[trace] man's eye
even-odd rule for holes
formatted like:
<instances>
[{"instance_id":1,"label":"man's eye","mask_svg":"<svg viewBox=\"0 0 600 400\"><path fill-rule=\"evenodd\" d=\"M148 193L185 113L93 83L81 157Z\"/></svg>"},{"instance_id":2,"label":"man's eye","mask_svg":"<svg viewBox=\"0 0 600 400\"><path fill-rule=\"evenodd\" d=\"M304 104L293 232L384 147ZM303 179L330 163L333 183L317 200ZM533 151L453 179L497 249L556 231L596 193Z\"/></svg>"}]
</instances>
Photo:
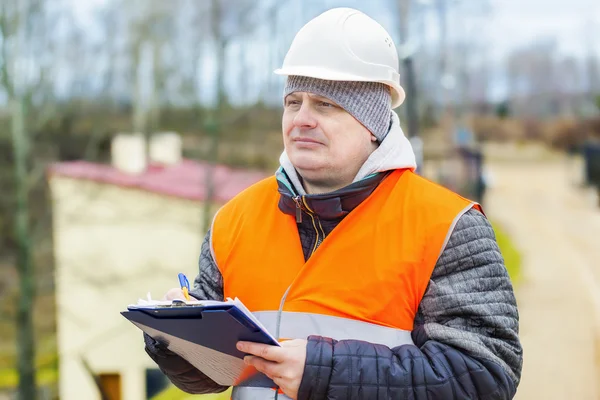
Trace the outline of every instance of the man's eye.
<instances>
[{"instance_id":1,"label":"man's eye","mask_svg":"<svg viewBox=\"0 0 600 400\"><path fill-rule=\"evenodd\" d=\"M300 104L300 102L296 100L288 100L286 104L287 106L298 105Z\"/></svg>"},{"instance_id":2,"label":"man's eye","mask_svg":"<svg viewBox=\"0 0 600 400\"><path fill-rule=\"evenodd\" d=\"M320 102L320 105L324 107L334 107L334 105L330 103L326 102Z\"/></svg>"}]
</instances>

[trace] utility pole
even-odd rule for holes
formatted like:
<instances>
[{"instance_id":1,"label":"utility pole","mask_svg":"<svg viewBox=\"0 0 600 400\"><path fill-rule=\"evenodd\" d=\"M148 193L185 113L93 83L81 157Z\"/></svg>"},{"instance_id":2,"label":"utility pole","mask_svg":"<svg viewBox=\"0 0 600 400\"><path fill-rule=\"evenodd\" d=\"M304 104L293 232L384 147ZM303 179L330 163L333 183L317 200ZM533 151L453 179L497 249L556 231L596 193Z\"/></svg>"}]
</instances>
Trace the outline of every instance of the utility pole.
<instances>
[{"instance_id":1,"label":"utility pole","mask_svg":"<svg viewBox=\"0 0 600 400\"><path fill-rule=\"evenodd\" d=\"M209 143L207 155L207 160L208 164L205 176L205 187L206 193L203 214L203 232L207 232L212 223L212 209L215 189L214 174L214 167L218 160L220 126L222 122L224 112L223 108L226 102L226 94L224 80L225 56L225 52L228 40L222 31L222 27L223 9L220 0L212 0L211 7L211 19L210 23L212 36L217 53L216 68L217 73L216 82L217 99L213 110L210 110L207 116L206 126L206 130L209 136Z\"/></svg>"},{"instance_id":2,"label":"utility pole","mask_svg":"<svg viewBox=\"0 0 600 400\"><path fill-rule=\"evenodd\" d=\"M404 83L404 87L406 95L405 105L407 122L408 136L415 153L418 171L422 171L424 159L422 139L419 136L419 119L416 78L414 70L413 58L415 50L412 42L409 37L409 17L411 9L411 0L398 0L398 7L400 14L400 49L399 54L403 69Z\"/></svg>"},{"instance_id":3,"label":"utility pole","mask_svg":"<svg viewBox=\"0 0 600 400\"><path fill-rule=\"evenodd\" d=\"M266 89L267 97L264 102L268 105L268 99L274 96L276 88L276 82L274 82L273 71L274 67L277 62L278 50L278 41L282 39L277 38L282 34L277 32L277 19L279 8L276 2L268 8L268 22L270 38L273 41L269 49L268 65L267 90ZM301 2L297 3L301 5Z\"/></svg>"},{"instance_id":4,"label":"utility pole","mask_svg":"<svg viewBox=\"0 0 600 400\"><path fill-rule=\"evenodd\" d=\"M594 24L590 21L588 21L584 29L585 36L584 40L586 45L587 61L586 65L588 93L588 99L591 104L596 104L597 98L600 94L598 92L600 89L600 73L598 59L595 33L596 29Z\"/></svg>"},{"instance_id":5,"label":"utility pole","mask_svg":"<svg viewBox=\"0 0 600 400\"><path fill-rule=\"evenodd\" d=\"M439 61L438 66L439 70L438 75L438 87L440 91L440 98L439 115L442 116L445 114L448 100L447 97L447 84L448 77L447 72L448 66L447 35L448 31L447 20L447 0L437 0L437 7L440 31L439 42Z\"/></svg>"},{"instance_id":6,"label":"utility pole","mask_svg":"<svg viewBox=\"0 0 600 400\"><path fill-rule=\"evenodd\" d=\"M419 132L418 119L419 121L418 110L418 105L416 79L414 68L413 57L414 53L412 43L409 37L409 16L411 9L411 0L398 0L398 6L400 13L400 49L399 53L403 69L403 73L405 85L403 85L406 93L406 99L405 103L408 132L408 137L413 137L418 136Z\"/></svg>"}]
</instances>

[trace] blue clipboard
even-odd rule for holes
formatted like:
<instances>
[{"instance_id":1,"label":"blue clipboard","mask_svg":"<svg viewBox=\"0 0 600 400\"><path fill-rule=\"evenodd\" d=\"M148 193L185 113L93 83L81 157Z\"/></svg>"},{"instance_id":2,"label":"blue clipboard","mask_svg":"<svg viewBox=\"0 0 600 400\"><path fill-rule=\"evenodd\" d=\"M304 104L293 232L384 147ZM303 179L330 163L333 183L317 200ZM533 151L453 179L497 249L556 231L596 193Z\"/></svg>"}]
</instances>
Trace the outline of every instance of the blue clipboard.
<instances>
[{"instance_id":1,"label":"blue clipboard","mask_svg":"<svg viewBox=\"0 0 600 400\"><path fill-rule=\"evenodd\" d=\"M130 321L199 345L242 359L246 354L236 349L236 343L241 340L279 346L278 342L265 332L241 310L231 303L217 306L182 306L151 308L140 308L130 309L120 313Z\"/></svg>"}]
</instances>

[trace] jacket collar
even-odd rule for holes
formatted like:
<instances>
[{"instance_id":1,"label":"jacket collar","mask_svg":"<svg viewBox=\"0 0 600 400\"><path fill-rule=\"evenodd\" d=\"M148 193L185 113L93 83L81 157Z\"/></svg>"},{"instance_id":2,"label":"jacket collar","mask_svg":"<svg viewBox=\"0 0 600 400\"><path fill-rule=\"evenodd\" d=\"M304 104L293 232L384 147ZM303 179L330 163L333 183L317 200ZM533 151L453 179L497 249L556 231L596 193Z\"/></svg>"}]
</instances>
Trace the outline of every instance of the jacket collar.
<instances>
[{"instance_id":1,"label":"jacket collar","mask_svg":"<svg viewBox=\"0 0 600 400\"><path fill-rule=\"evenodd\" d=\"M283 168L280 168L276 174L278 185L278 190L280 194L279 207L282 212L298 217L300 211L311 213L324 220L330 220L341 219L349 213L366 199L376 188L379 184L391 171L373 174L336 191L328 193L311 195L307 194L298 194L295 190L287 174Z\"/></svg>"}]
</instances>

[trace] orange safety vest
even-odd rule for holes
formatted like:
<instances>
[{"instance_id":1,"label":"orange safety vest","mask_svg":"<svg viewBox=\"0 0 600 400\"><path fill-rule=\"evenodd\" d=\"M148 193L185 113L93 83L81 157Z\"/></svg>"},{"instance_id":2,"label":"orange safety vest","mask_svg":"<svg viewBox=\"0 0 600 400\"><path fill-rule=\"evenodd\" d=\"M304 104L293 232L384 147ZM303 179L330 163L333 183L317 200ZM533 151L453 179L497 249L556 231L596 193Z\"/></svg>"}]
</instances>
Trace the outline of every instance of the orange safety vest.
<instances>
[{"instance_id":1,"label":"orange safety vest","mask_svg":"<svg viewBox=\"0 0 600 400\"><path fill-rule=\"evenodd\" d=\"M306 338L310 335L319 335L338 339L358 339L394 347L412 343L411 333L418 308L429 282L431 274L458 219L471 208L480 206L443 187L431 182L408 170L396 170L380 183L373 193L340 222L305 262L295 218L282 212L278 207L280 196L275 176L268 178L245 190L220 209L213 222L211 243L214 259L223 277L224 297L238 297L278 339ZM233 399L259 399L272 398L273 389L235 386ZM323 235L316 218L308 211L318 235Z\"/></svg>"}]
</instances>

